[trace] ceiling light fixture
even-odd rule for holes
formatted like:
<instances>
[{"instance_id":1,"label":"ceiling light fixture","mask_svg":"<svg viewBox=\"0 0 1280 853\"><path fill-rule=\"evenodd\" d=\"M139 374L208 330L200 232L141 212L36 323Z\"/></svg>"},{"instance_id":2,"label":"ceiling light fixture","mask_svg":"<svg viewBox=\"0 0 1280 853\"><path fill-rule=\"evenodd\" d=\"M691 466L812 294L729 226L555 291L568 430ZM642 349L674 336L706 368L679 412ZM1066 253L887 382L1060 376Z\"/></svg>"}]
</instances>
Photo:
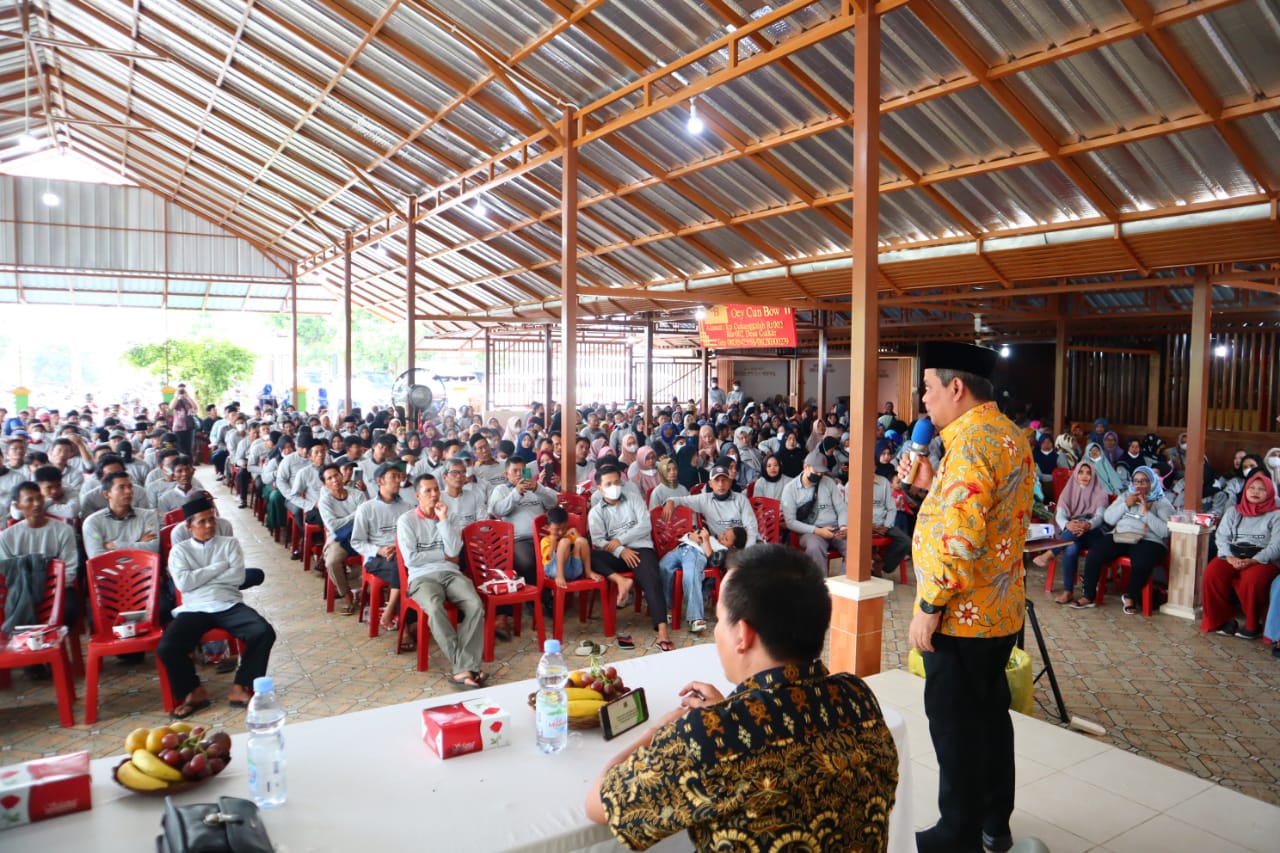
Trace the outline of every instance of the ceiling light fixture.
<instances>
[{"instance_id":1,"label":"ceiling light fixture","mask_svg":"<svg viewBox=\"0 0 1280 853\"><path fill-rule=\"evenodd\" d=\"M485 217L487 214L487 206L482 198L478 196L473 203L472 210L473 214L478 217Z\"/></svg>"},{"instance_id":2,"label":"ceiling light fixture","mask_svg":"<svg viewBox=\"0 0 1280 853\"><path fill-rule=\"evenodd\" d=\"M696 109L696 102L691 99L689 117L687 123L687 129L690 134L695 135L699 135L704 129L704 122L698 115Z\"/></svg>"},{"instance_id":3,"label":"ceiling light fixture","mask_svg":"<svg viewBox=\"0 0 1280 853\"><path fill-rule=\"evenodd\" d=\"M707 315L707 312L705 308L700 306L695 311L695 319L699 321L704 321Z\"/></svg>"},{"instance_id":4,"label":"ceiling light fixture","mask_svg":"<svg viewBox=\"0 0 1280 853\"><path fill-rule=\"evenodd\" d=\"M42 196L42 200L45 205L49 207L54 207L60 205L60 199L58 195L50 190L46 190Z\"/></svg>"},{"instance_id":5,"label":"ceiling light fixture","mask_svg":"<svg viewBox=\"0 0 1280 853\"><path fill-rule=\"evenodd\" d=\"M1009 358L1011 351L1009 345L1004 345L1000 348L999 353L1002 358Z\"/></svg>"},{"instance_id":6,"label":"ceiling light fixture","mask_svg":"<svg viewBox=\"0 0 1280 853\"><path fill-rule=\"evenodd\" d=\"M1229 351L1227 345L1223 344L1218 344L1214 350L1214 354L1218 357L1223 358L1227 356Z\"/></svg>"}]
</instances>

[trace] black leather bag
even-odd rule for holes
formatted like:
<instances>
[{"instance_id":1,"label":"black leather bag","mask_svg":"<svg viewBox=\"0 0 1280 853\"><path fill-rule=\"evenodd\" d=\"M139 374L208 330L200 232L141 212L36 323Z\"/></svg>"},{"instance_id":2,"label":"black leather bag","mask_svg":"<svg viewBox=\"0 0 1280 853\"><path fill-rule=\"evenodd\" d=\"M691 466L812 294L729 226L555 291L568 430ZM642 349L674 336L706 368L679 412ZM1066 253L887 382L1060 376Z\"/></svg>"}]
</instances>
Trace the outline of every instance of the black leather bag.
<instances>
[{"instance_id":1,"label":"black leather bag","mask_svg":"<svg viewBox=\"0 0 1280 853\"><path fill-rule=\"evenodd\" d=\"M175 804L171 797L166 797L161 833L157 838L157 853L273 853L273 848L257 805L249 800L233 797L221 797L218 802L180 806Z\"/></svg>"},{"instance_id":2,"label":"black leather bag","mask_svg":"<svg viewBox=\"0 0 1280 853\"><path fill-rule=\"evenodd\" d=\"M1245 559L1252 559L1263 550L1263 546L1251 543L1239 542L1231 543L1230 549L1234 557Z\"/></svg>"}]
</instances>

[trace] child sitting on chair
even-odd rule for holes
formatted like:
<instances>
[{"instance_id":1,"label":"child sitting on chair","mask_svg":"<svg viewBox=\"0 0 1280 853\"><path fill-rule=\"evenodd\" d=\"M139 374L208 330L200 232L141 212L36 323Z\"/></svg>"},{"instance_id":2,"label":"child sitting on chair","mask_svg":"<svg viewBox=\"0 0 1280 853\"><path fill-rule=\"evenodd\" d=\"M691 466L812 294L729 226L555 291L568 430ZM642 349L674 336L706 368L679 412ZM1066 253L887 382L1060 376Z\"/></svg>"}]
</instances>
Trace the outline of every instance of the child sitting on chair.
<instances>
[{"instance_id":1,"label":"child sitting on chair","mask_svg":"<svg viewBox=\"0 0 1280 853\"><path fill-rule=\"evenodd\" d=\"M568 582L583 577L594 579L598 577L590 568L590 545L585 537L579 537L576 529L569 525L569 516L564 508L557 506L549 509L546 514L547 532L541 542L544 571L547 577L553 579L558 587L565 588Z\"/></svg>"},{"instance_id":2,"label":"child sitting on chair","mask_svg":"<svg viewBox=\"0 0 1280 853\"><path fill-rule=\"evenodd\" d=\"M671 607L675 571L683 570L684 605L689 623L689 631L696 634L705 631L707 626L704 615L703 579L705 567L723 568L728 557L734 551L739 550L746 545L748 535L745 527L726 528L719 536L712 535L706 527L691 531L682 537L678 545L660 559L659 568Z\"/></svg>"}]
</instances>

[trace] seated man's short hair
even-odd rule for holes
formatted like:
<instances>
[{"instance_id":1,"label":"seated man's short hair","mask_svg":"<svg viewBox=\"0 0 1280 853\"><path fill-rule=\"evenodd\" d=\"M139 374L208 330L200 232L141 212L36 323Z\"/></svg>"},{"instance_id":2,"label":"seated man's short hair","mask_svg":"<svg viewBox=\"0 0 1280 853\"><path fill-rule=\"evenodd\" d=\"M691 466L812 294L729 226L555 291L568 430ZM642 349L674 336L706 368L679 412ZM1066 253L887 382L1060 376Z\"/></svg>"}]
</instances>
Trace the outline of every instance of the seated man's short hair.
<instances>
[{"instance_id":1,"label":"seated man's short hair","mask_svg":"<svg viewBox=\"0 0 1280 853\"><path fill-rule=\"evenodd\" d=\"M721 596L730 625L745 620L756 632L766 652L775 660L802 663L812 661L821 655L831 615L832 606L824 574L807 554L788 547L774 544L758 544L738 553L731 563L723 584Z\"/></svg>"}]
</instances>

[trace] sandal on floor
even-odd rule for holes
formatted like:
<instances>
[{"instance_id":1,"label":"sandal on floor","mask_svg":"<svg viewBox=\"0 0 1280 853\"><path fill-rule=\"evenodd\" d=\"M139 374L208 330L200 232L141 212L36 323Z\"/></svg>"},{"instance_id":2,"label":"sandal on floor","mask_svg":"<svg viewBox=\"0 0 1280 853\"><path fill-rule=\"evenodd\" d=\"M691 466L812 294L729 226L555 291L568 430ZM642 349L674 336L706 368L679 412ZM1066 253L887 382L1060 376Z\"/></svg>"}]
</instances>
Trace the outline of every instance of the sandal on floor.
<instances>
[{"instance_id":1,"label":"sandal on floor","mask_svg":"<svg viewBox=\"0 0 1280 853\"><path fill-rule=\"evenodd\" d=\"M492 677L492 673L480 671L471 671L470 674L473 680L477 682L478 685L482 687L486 685Z\"/></svg>"},{"instance_id":2,"label":"sandal on floor","mask_svg":"<svg viewBox=\"0 0 1280 853\"><path fill-rule=\"evenodd\" d=\"M417 640L415 635L411 634L407 634L407 638L399 644L399 651L403 653L417 652Z\"/></svg>"},{"instance_id":3,"label":"sandal on floor","mask_svg":"<svg viewBox=\"0 0 1280 853\"><path fill-rule=\"evenodd\" d=\"M170 714L171 720L184 720L192 716L202 710L209 707L213 703L208 699L193 702L185 701L177 706Z\"/></svg>"},{"instance_id":4,"label":"sandal on floor","mask_svg":"<svg viewBox=\"0 0 1280 853\"><path fill-rule=\"evenodd\" d=\"M463 691L477 689L483 685L473 677L472 673L464 671L446 678L445 682L452 690Z\"/></svg>"},{"instance_id":5,"label":"sandal on floor","mask_svg":"<svg viewBox=\"0 0 1280 853\"><path fill-rule=\"evenodd\" d=\"M1064 591L1053 599L1054 603L1061 605L1071 604L1074 599L1072 592Z\"/></svg>"},{"instance_id":6,"label":"sandal on floor","mask_svg":"<svg viewBox=\"0 0 1280 853\"><path fill-rule=\"evenodd\" d=\"M589 640L584 640L579 643L575 649L574 654L579 657L590 657L603 655L608 646L597 644Z\"/></svg>"},{"instance_id":7,"label":"sandal on floor","mask_svg":"<svg viewBox=\"0 0 1280 853\"><path fill-rule=\"evenodd\" d=\"M1097 604L1092 600L1081 597L1071 603L1070 607L1077 610L1095 608Z\"/></svg>"},{"instance_id":8,"label":"sandal on floor","mask_svg":"<svg viewBox=\"0 0 1280 853\"><path fill-rule=\"evenodd\" d=\"M634 641L631 635L622 634L618 634L615 638L620 649L634 649L635 647Z\"/></svg>"},{"instance_id":9,"label":"sandal on floor","mask_svg":"<svg viewBox=\"0 0 1280 853\"><path fill-rule=\"evenodd\" d=\"M1138 609L1133 601L1126 596L1122 596L1123 612L1127 615L1135 615L1138 613Z\"/></svg>"},{"instance_id":10,"label":"sandal on floor","mask_svg":"<svg viewBox=\"0 0 1280 853\"><path fill-rule=\"evenodd\" d=\"M667 640L657 640L655 643L656 648L664 652L674 651L676 647L673 641Z\"/></svg>"}]
</instances>

